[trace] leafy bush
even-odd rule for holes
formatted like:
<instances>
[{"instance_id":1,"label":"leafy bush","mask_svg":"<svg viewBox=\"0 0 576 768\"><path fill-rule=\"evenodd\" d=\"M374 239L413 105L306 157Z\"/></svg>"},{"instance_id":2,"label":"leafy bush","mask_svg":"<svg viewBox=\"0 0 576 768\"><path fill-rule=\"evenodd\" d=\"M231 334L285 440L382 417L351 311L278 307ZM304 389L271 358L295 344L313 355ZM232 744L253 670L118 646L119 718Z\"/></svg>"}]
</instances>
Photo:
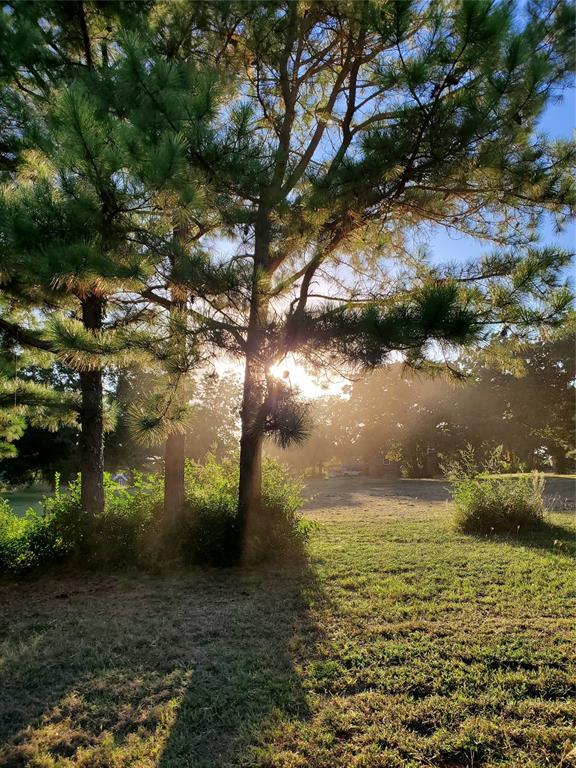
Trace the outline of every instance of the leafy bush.
<instances>
[{"instance_id":1,"label":"leafy bush","mask_svg":"<svg viewBox=\"0 0 576 768\"><path fill-rule=\"evenodd\" d=\"M2 499L0 503L0 573L16 573L28 570L63 559L71 550L70 545L59 535L53 515L42 515L32 510L28 510L24 517L20 517L15 514L6 500Z\"/></svg>"},{"instance_id":2,"label":"leafy bush","mask_svg":"<svg viewBox=\"0 0 576 768\"><path fill-rule=\"evenodd\" d=\"M80 478L69 484L67 492L61 493L58 488L54 496L45 498L43 504L45 515L53 520L54 532L68 544L69 551L80 556L90 562L101 564L119 564L124 565L136 563L149 555L149 540L155 519L162 503L162 477L155 474L134 473L132 486L128 488L114 481L109 474L104 473L104 491L105 501L103 514L91 518L81 513Z\"/></svg>"},{"instance_id":3,"label":"leafy bush","mask_svg":"<svg viewBox=\"0 0 576 768\"><path fill-rule=\"evenodd\" d=\"M186 505L183 516L175 532L180 555L185 562L215 565L230 565L236 561L239 530L237 511L239 468L237 460L227 458L219 463L213 455L209 455L205 464L188 463L186 470ZM309 522L302 519L297 512L302 503L302 483L291 478L286 468L275 460L266 458L263 465L262 512L251 526L247 540L244 544L244 558L252 562L281 557L293 557L301 555L312 526Z\"/></svg>"},{"instance_id":4,"label":"leafy bush","mask_svg":"<svg viewBox=\"0 0 576 768\"><path fill-rule=\"evenodd\" d=\"M80 558L83 564L134 564L151 557L150 542L156 511L162 498L162 477L155 475L136 475L131 489L118 485L106 472L104 480L105 504L104 514L91 519L81 513L79 478L73 481L63 493L58 486L54 495L43 499L41 513L29 509L23 518L16 515L6 500L0 500L0 572L22 572L68 559Z\"/></svg>"},{"instance_id":5,"label":"leafy bush","mask_svg":"<svg viewBox=\"0 0 576 768\"><path fill-rule=\"evenodd\" d=\"M161 520L163 481L162 475L136 473L132 487L123 487L105 475L105 506L103 514L91 518L81 513L79 478L63 492L57 486L55 496L44 498L42 513L29 510L24 517L16 516L6 500L0 499L0 572L22 572L68 559L86 565L162 565L168 558L191 564L227 565L234 563L238 537L237 499L238 463L231 459L218 463L213 455L203 464L188 464L186 468L186 504L181 517L171 531L165 529ZM297 515L301 501L301 485L290 478L286 470L272 459L264 462L262 514L248 537L246 551L250 560L260 560L279 555L290 556L301 554L311 526Z\"/></svg>"},{"instance_id":6,"label":"leafy bush","mask_svg":"<svg viewBox=\"0 0 576 768\"><path fill-rule=\"evenodd\" d=\"M445 468L445 472L451 483L452 498L455 504L455 524L458 529L466 533L509 533L536 529L543 524L545 508L543 499L544 477L538 473L503 476L498 474L509 467L503 458L503 452L501 447L496 448L482 464L477 464L472 446L468 446L463 452Z\"/></svg>"}]
</instances>

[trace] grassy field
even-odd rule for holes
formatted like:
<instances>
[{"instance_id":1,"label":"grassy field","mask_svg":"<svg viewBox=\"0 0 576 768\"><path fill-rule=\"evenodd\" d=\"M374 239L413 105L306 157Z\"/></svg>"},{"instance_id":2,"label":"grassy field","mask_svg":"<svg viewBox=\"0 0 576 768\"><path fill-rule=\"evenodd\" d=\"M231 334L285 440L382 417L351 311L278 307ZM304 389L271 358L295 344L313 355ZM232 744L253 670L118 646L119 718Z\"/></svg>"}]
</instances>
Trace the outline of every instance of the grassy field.
<instances>
[{"instance_id":1,"label":"grassy field","mask_svg":"<svg viewBox=\"0 0 576 768\"><path fill-rule=\"evenodd\" d=\"M63 575L0 585L0 707L0 766L48 768L228 768L385 768L423 766L441 768L505 766L528 768L575 765L569 753L576 745L576 643L573 517L567 510L573 500L573 482L549 490L559 509L545 535L504 539L463 537L452 531L443 483L405 481L393 484L357 479L318 482L306 513L320 524L312 539L310 565L302 569L276 567L261 571L194 572L181 575Z\"/></svg>"},{"instance_id":2,"label":"grassy field","mask_svg":"<svg viewBox=\"0 0 576 768\"><path fill-rule=\"evenodd\" d=\"M14 511L19 515L23 515L30 507L37 511L41 511L41 501L48 491L44 490L30 489L23 489L25 490L11 491L2 494L3 498L7 499Z\"/></svg>"}]
</instances>

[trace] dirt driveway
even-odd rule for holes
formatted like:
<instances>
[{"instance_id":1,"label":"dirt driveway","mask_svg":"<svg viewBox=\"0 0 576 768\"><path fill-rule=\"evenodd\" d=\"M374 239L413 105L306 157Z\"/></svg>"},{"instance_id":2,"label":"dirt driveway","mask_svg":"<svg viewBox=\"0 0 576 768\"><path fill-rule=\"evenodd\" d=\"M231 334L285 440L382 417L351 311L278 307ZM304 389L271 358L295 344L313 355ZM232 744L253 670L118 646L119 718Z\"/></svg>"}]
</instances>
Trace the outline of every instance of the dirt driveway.
<instances>
[{"instance_id":1,"label":"dirt driveway","mask_svg":"<svg viewBox=\"0 0 576 768\"><path fill-rule=\"evenodd\" d=\"M405 508L401 511L408 516L419 516L425 508L430 515L430 508L436 507L440 514L449 501L449 483L444 480L415 480L411 479L391 481L365 477L351 477L309 481L306 489L307 502L305 508L309 517L322 517L328 513L332 516L348 516L352 513L361 512L363 517L397 516L400 507ZM554 477L547 478L545 494L548 507L553 511L573 512L575 508L576 482L573 478Z\"/></svg>"}]
</instances>

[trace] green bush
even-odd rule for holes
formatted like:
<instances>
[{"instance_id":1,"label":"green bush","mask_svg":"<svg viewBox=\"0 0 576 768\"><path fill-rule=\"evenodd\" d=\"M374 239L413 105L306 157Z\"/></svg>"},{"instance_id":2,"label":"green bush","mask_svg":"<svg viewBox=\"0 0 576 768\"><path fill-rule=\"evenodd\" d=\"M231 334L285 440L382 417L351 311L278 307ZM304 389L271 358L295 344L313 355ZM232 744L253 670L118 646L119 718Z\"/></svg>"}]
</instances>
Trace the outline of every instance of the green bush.
<instances>
[{"instance_id":1,"label":"green bush","mask_svg":"<svg viewBox=\"0 0 576 768\"><path fill-rule=\"evenodd\" d=\"M121 565L136 564L152 557L151 541L156 513L162 498L162 478L157 475L136 474L133 486L129 489L118 484L106 473L104 478L105 506L103 514L91 519L81 513L79 478L71 483L63 493L57 485L55 495L43 499L41 513L29 509L23 518L15 514L6 500L0 500L0 573L18 573L53 564L66 559L76 559L87 565Z\"/></svg>"},{"instance_id":2,"label":"green bush","mask_svg":"<svg viewBox=\"0 0 576 768\"><path fill-rule=\"evenodd\" d=\"M28 511L24 517L17 516L5 500L0 499L0 573L17 573L67 560L89 566L160 565L175 559L186 564L230 565L235 561L238 537L237 500L238 462L231 459L219 463L211 455L205 464L186 464L186 504L181 517L170 532L162 523L163 477L155 474L136 474L131 488L122 487L105 474L105 508L103 514L90 518L81 513L79 480L73 481L63 493L57 486L55 495L44 499L42 512ZM252 529L246 543L246 553L251 561L280 556L302 555L311 525L298 516L297 511L301 503L301 485L292 479L281 465L272 460L265 460L263 471L263 494L262 515Z\"/></svg>"},{"instance_id":3,"label":"green bush","mask_svg":"<svg viewBox=\"0 0 576 768\"><path fill-rule=\"evenodd\" d=\"M204 464L189 463L185 471L186 505L183 516L175 532L180 557L186 562L214 565L231 565L236 561L238 536L237 497L239 468L237 459L229 459L219 462L210 454ZM252 522L247 539L244 543L244 559L252 562L275 558L297 557L303 554L305 544L310 532L311 524L300 517L297 512L302 503L302 486L300 482L291 478L286 468L274 459L264 459L263 470L262 507L258 519Z\"/></svg>"},{"instance_id":4,"label":"green bush","mask_svg":"<svg viewBox=\"0 0 576 768\"><path fill-rule=\"evenodd\" d=\"M17 516L12 510L8 502L2 498L0 502L0 573L18 573L61 560L67 556L71 550L70 544L58 534L54 516L41 514L29 509L23 517Z\"/></svg>"},{"instance_id":5,"label":"green bush","mask_svg":"<svg viewBox=\"0 0 576 768\"><path fill-rule=\"evenodd\" d=\"M473 449L469 446L444 470L451 483L451 492L455 507L455 522L457 529L465 533L481 534L496 533L514 533L537 529L543 525L545 508L543 499L544 477L538 473L505 476L497 473L507 470L507 465L502 456L502 448L496 448L481 465L476 463Z\"/></svg>"},{"instance_id":6,"label":"green bush","mask_svg":"<svg viewBox=\"0 0 576 768\"><path fill-rule=\"evenodd\" d=\"M69 484L67 493L56 492L54 496L46 498L43 503L44 513L54 520L53 526L58 536L68 543L71 552L89 562L103 565L114 564L124 565L135 564L150 556L149 542L156 519L162 503L162 476L155 474L134 473L132 486L128 488L114 481L109 474L104 473L104 513L91 519L81 513L80 478Z\"/></svg>"}]
</instances>

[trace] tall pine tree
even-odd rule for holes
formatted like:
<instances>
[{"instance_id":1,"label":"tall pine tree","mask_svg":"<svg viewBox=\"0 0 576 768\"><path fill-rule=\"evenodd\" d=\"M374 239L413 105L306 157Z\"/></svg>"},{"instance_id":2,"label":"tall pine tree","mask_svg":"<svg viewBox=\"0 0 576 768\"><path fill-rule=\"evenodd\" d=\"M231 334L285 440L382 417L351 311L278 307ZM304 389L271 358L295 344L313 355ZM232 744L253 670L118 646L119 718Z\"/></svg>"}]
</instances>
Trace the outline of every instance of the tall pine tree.
<instances>
[{"instance_id":1,"label":"tall pine tree","mask_svg":"<svg viewBox=\"0 0 576 768\"><path fill-rule=\"evenodd\" d=\"M143 230L162 235L164 223L152 199L159 186L151 179L169 175L172 163L169 151L160 156L152 169L134 159L130 130L119 121L115 112L117 40L138 18L145 6L53 3L31 7L23 3L3 9L2 36L8 42L14 58L3 64L4 97L18 105L18 122L11 135L12 165L6 172L8 179L2 191L2 265L4 294L46 321L38 333L3 315L2 329L22 345L48 350L60 355L78 372L80 392L82 507L86 514L97 514L103 510L103 378L106 365L120 364L147 353L145 322L154 319L126 300L127 292L137 289L151 271L153 255L135 234ZM144 186L144 178L151 182L151 189Z\"/></svg>"},{"instance_id":2,"label":"tall pine tree","mask_svg":"<svg viewBox=\"0 0 576 768\"><path fill-rule=\"evenodd\" d=\"M301 410L290 420L285 390L270 374L270 367L292 350L322 363L329 356L374 367L399 351L413 364L424 365L432 350L486 340L495 333L518 339L542 323L559 321L571 300L559 274L569 261L568 253L530 247L546 210L561 223L574 205L574 187L569 170L574 158L574 146L538 135L537 121L549 99L560 93L572 64L573 9L565 2L535 1L522 10L512 3L487 0L418 3L374 2L226 4L217 20L222 44L213 47L211 60L236 84L236 93L219 112L213 131L192 158L216 186L222 222L240 245L233 258L244 264L251 282L245 303L216 317L231 328L226 342L245 358L240 469L239 510L244 532L260 505L262 437L275 430L283 441L303 434ZM439 267L409 252L410 235L426 225L440 225L498 245L501 250L474 264Z\"/></svg>"},{"instance_id":3,"label":"tall pine tree","mask_svg":"<svg viewBox=\"0 0 576 768\"><path fill-rule=\"evenodd\" d=\"M6 10L2 31L8 45L16 49L17 59L4 62L5 99L18 105L19 124L11 130L7 151L16 147L5 170L12 178L5 191L5 262L9 276L3 290L45 310L49 328L42 338L16 326L5 315L3 328L19 334L19 339L66 356L78 369L83 394L83 506L98 511L102 509L102 376L106 365L122 365L144 354L161 375L153 400L142 407L143 418L134 420L135 429L150 440L165 439L165 509L167 516L176 514L183 502L185 375L198 359L198 332L218 333L218 322L204 320L193 329L188 306L201 295L204 301L233 287L234 269L212 267L198 243L218 222L218 209L207 190L206 164L195 167L219 91L213 65L201 66L200 50L206 46L212 13L203 5L86 4L51 3L31 9L24 4ZM54 225L50 258L43 242ZM41 177L30 179L32 165L43 169ZM65 318L54 317L55 307L69 315ZM81 312L75 310L75 298L80 300Z\"/></svg>"}]
</instances>

